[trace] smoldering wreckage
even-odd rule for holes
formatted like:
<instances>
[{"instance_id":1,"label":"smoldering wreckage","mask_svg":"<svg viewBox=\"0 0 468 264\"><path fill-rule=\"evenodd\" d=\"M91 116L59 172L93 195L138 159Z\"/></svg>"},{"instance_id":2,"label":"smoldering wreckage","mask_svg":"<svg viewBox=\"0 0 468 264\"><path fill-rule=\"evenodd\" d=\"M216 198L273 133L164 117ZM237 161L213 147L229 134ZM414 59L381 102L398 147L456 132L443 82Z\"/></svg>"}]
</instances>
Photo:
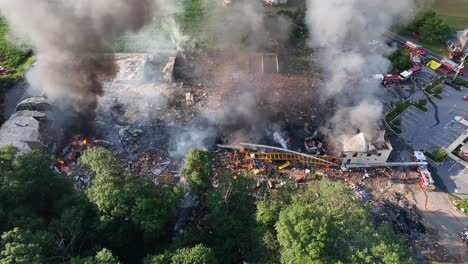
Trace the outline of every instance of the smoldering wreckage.
<instances>
[{"instance_id":1,"label":"smoldering wreckage","mask_svg":"<svg viewBox=\"0 0 468 264\"><path fill-rule=\"evenodd\" d=\"M135 21L135 14L145 14L149 7L122 0L125 4L110 16L119 27L108 31L107 5L100 4L91 17L87 14L80 18L87 9L79 9L71 17L58 12L40 14L49 7L38 8L38 14L26 14L27 20L5 14L10 22L30 38L38 53L37 64L27 79L41 90L30 90L17 105L16 112L0 127L0 146L13 145L23 152L39 149L50 153L54 161L53 169L75 181L78 191L91 183L92 174L76 162L87 148L97 146L111 150L128 170L143 177L150 177L156 185L171 182L185 184L185 178L178 172L189 149L196 148L212 151L214 159L214 185L219 174L228 169L236 175L245 174L255 177L257 192L273 192L286 185L302 187L321 177L344 181L355 190L356 197L373 205L372 217L379 223L390 223L396 231L404 235L408 245L414 248L421 260L451 260L435 241L436 231L424 226L415 205L407 202L403 183L419 183L429 190L435 188L424 155L416 151L408 162L389 162L393 148L379 123L381 107L373 94L380 86L367 79L374 71L385 72L388 63L380 50L375 54L364 49L361 44L377 38L400 16L405 16L413 1L398 0L398 4L382 1L374 5L366 5L369 0L360 0L339 9L328 7L337 1L326 2L310 0L309 28L319 49L312 49L311 62L328 61L320 72L297 63L296 54L270 37L263 40L268 44L253 48L227 48L219 50L154 50L150 53L108 54L72 62L84 54L101 54L116 33L139 30L146 21ZM49 31L47 23L41 23L43 17L68 22L59 24L76 24L79 29L65 27ZM390 11L383 16L368 16L377 12L360 13L360 4ZM322 14L326 14L335 9L336 27L322 26ZM256 1L237 1L256 12ZM17 3L0 0L1 5L16 11ZM256 34L264 29L252 23L245 27ZM349 108L349 104L341 104L339 97L347 98L359 107ZM71 43L52 41L68 35ZM349 47L349 36L358 36L359 40ZM194 204L189 202L180 206L183 211ZM363 32L362 28L375 28L375 32ZM352 85L349 94L344 90L348 83ZM101 27L89 26L88 19ZM351 21L341 27L339 21ZM65 14L69 7L62 6Z\"/></svg>"},{"instance_id":2,"label":"smoldering wreckage","mask_svg":"<svg viewBox=\"0 0 468 264\"><path fill-rule=\"evenodd\" d=\"M125 166L134 173L151 178L157 184L180 181L179 169L184 156L191 147L207 149L213 153L215 173L212 179L216 181L217 175L228 169L237 174L248 174L257 179L256 187L261 192L272 191L285 185L304 186L321 177L347 182L355 190L356 198L374 204L373 216L377 221L391 223L395 229L404 234L409 245L421 252L438 248L432 239L436 232L423 227L421 217L417 211L394 186L419 182L422 174L416 172L417 168L423 169L427 165L418 152L416 161L400 163L387 162L393 146L385 139L383 129L373 142L362 133L357 133L346 141L340 141L341 151L336 153L329 146L331 140L314 128L313 124L319 124L320 117L316 117L318 111L330 112L331 104L315 102L315 107L301 106L298 99L281 100L303 92L312 93L315 87L321 84L318 74L306 75L282 74L276 59L272 66L245 60L242 72L223 69L224 78L217 75L210 79L198 72L187 77L188 68L199 71L198 60L204 60L204 67L216 67L223 62L227 54L211 54L201 51L185 54L173 51L162 51L157 54L118 54L114 57L120 68L115 80L104 85L105 92L100 101L100 105L87 131L77 130L73 123L64 123L63 116L45 97L37 96L26 97L18 103L15 114L5 122L0 130L0 145L14 145L22 152L38 149L50 152L55 162L53 168L58 172L73 178L77 189L89 186L92 176L89 171L78 164L77 159L89 146L101 146L113 151ZM272 116L264 115L247 129L243 125L212 115L224 107L227 103L231 112L223 113L233 118L240 118L229 114L233 111L239 111L237 103L248 108L246 114L264 111L270 112ZM269 101L268 105L261 101L246 105L242 102L228 103L236 92L236 81L244 84L244 80L235 80L240 73L243 78L250 78L250 84L256 92L248 95L255 97L269 89L270 98L257 97ZM280 127L278 119L281 115L287 117ZM275 69L272 73L266 73L263 67ZM255 54L261 62L262 54ZM156 98L145 98L156 93Z\"/></svg>"}]
</instances>

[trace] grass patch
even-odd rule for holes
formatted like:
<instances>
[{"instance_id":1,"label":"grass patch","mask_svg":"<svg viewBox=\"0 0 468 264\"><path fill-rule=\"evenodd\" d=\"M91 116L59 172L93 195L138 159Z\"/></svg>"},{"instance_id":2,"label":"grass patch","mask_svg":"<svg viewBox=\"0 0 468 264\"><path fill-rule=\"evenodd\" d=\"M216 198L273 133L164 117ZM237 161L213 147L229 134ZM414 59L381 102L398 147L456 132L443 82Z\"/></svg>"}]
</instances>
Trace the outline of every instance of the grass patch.
<instances>
[{"instance_id":1,"label":"grass patch","mask_svg":"<svg viewBox=\"0 0 468 264\"><path fill-rule=\"evenodd\" d=\"M448 22L449 26L455 30L460 30L468 27L468 0L435 0L434 4L433 4L432 8L437 12Z\"/></svg>"},{"instance_id":2,"label":"grass patch","mask_svg":"<svg viewBox=\"0 0 468 264\"><path fill-rule=\"evenodd\" d=\"M8 27L5 20L0 17L0 54L6 56L6 60L0 61L0 66L14 71L14 73L20 73L22 69L20 67L33 55L30 49L26 47L19 48L10 43L7 38L8 31Z\"/></svg>"},{"instance_id":3,"label":"grass patch","mask_svg":"<svg viewBox=\"0 0 468 264\"><path fill-rule=\"evenodd\" d=\"M5 94L21 77L25 69L26 69L33 63L32 51L27 47L18 48L9 42L7 37L8 31L8 27L4 18L0 17L0 54L6 57L4 60L0 62L0 66L13 71L13 73L9 75L0 75L0 106L3 102L3 98Z\"/></svg>"},{"instance_id":4,"label":"grass patch","mask_svg":"<svg viewBox=\"0 0 468 264\"><path fill-rule=\"evenodd\" d=\"M458 155L459 150L460 151L463 146L463 144L459 144L452 152L452 154L459 156Z\"/></svg>"},{"instance_id":5,"label":"grass patch","mask_svg":"<svg viewBox=\"0 0 468 264\"><path fill-rule=\"evenodd\" d=\"M432 42L427 42L421 41L422 46L426 49L447 57L450 54L447 45L444 43Z\"/></svg>"},{"instance_id":6,"label":"grass patch","mask_svg":"<svg viewBox=\"0 0 468 264\"><path fill-rule=\"evenodd\" d=\"M423 112L427 112L428 110L426 106L427 102L427 99L421 99L421 100L413 102L411 102L413 106L414 106Z\"/></svg>"},{"instance_id":7,"label":"grass patch","mask_svg":"<svg viewBox=\"0 0 468 264\"><path fill-rule=\"evenodd\" d=\"M425 92L439 99L444 99L439 95L443 90L445 85L444 83L444 79L442 78L437 78L428 84L424 89Z\"/></svg>"},{"instance_id":8,"label":"grass patch","mask_svg":"<svg viewBox=\"0 0 468 264\"><path fill-rule=\"evenodd\" d=\"M463 86L468 88L468 81L460 77L456 77L458 78L454 78L456 79L452 81L452 83Z\"/></svg>"},{"instance_id":9,"label":"grass patch","mask_svg":"<svg viewBox=\"0 0 468 264\"><path fill-rule=\"evenodd\" d=\"M411 104L409 101L403 101L405 102L400 102L396 103L396 105L395 109L389 112L385 117L385 121L390 124L396 117L407 109Z\"/></svg>"},{"instance_id":10,"label":"grass patch","mask_svg":"<svg viewBox=\"0 0 468 264\"><path fill-rule=\"evenodd\" d=\"M401 102L396 103L395 109L394 109L387 114L384 118L386 122L390 127L396 134L401 134L402 132L400 128L401 123L401 119L397 117L405 111L408 107L413 106L422 111L423 112L427 112L428 110L426 106L427 102L426 98L418 101L411 101L409 100Z\"/></svg>"}]
</instances>

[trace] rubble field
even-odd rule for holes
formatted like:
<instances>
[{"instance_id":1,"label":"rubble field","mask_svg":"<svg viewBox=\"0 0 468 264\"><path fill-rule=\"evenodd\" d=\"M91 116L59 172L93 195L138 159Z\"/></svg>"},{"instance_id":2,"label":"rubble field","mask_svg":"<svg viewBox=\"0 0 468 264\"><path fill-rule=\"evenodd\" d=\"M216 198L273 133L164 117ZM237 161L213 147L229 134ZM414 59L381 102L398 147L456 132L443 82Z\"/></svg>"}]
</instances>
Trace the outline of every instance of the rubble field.
<instances>
[{"instance_id":1,"label":"rubble field","mask_svg":"<svg viewBox=\"0 0 468 264\"><path fill-rule=\"evenodd\" d=\"M448 249L439 244L438 229L426 223L422 212L418 210L417 206L411 197L413 189L409 187L416 185L419 181L419 175L413 170L405 170L382 168L365 170L343 171L338 168L326 168L322 166L310 165L291 162L291 165L284 169L279 169L283 162L265 162L261 164L259 169L253 169L253 163L246 156L243 150L235 151L222 149L214 151L215 163L215 169L214 182L216 182L217 175L222 174L226 169L238 174L248 174L257 179L258 196L262 196L262 192L273 192L277 189L287 185L300 187L307 184L313 184L318 178L326 177L333 181L343 181L354 190L356 199L360 199L371 206L371 212L370 216L377 225L388 224L393 228L394 232L402 235L405 242L415 253L417 260L426 263L463 263L462 257L450 253Z\"/></svg>"},{"instance_id":2,"label":"rubble field","mask_svg":"<svg viewBox=\"0 0 468 264\"><path fill-rule=\"evenodd\" d=\"M56 170L61 170L75 180L77 189L87 185L91 176L88 171L77 164L77 159L85 149L91 146L101 146L111 150L129 170L136 174L151 178L155 183L176 182L180 180L179 170L182 159L178 147L186 141L195 142L199 145L183 145L187 147L207 147L212 152L214 159L214 185L218 175L227 169L235 173L252 175L257 181L256 188L261 192L272 191L285 185L299 186L313 183L318 178L324 177L345 182L355 190L356 198L370 204L372 208L371 216L377 224L389 223L397 233L402 234L406 242L417 254L420 261L460 262L437 243L437 232L425 226L418 210L406 197L407 193L406 186L418 182L418 174L413 170L376 169L345 171L338 167L303 163L295 161L262 161L257 163L248 155L237 150L216 147L216 144L227 144L225 135L234 134L243 136L236 126L251 126L251 132L263 124L274 123L293 128L288 141L295 145L304 144L311 133L310 127L317 127L334 109L333 103L319 100L321 82L319 73L281 71L287 64L279 62L279 73L263 73L258 69L262 54L248 52L194 51L178 55L173 59L173 53L167 53L171 59L158 68L152 61L151 69L162 69L163 74L148 81L143 78L149 58L142 54L118 56L120 68L119 79L106 83L104 96L100 99L99 108L93 121L95 132L89 139L77 134L56 156ZM242 119L238 120L230 114L237 111L246 116L253 116L254 124L244 123ZM214 130L210 141L193 131ZM172 81L165 81L169 66L173 66ZM270 53L264 63L275 63ZM271 71L273 67L263 65Z\"/></svg>"}]
</instances>

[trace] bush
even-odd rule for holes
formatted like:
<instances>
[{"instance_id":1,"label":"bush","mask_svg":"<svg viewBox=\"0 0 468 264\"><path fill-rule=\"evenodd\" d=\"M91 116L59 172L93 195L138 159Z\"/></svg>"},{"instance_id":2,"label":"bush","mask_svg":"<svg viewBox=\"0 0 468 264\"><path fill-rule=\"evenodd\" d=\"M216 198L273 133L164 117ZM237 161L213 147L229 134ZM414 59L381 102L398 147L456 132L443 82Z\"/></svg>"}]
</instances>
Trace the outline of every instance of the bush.
<instances>
[{"instance_id":1,"label":"bush","mask_svg":"<svg viewBox=\"0 0 468 264\"><path fill-rule=\"evenodd\" d=\"M389 56L388 58L392 64L393 66L392 72L401 72L411 67L411 65L409 53L407 50L401 48L397 48L394 53Z\"/></svg>"},{"instance_id":2,"label":"bush","mask_svg":"<svg viewBox=\"0 0 468 264\"><path fill-rule=\"evenodd\" d=\"M454 78L456 79L452 81L454 84L461 85L468 88L468 81L465 80L465 79L458 77L456 78Z\"/></svg>"},{"instance_id":3,"label":"bush","mask_svg":"<svg viewBox=\"0 0 468 264\"><path fill-rule=\"evenodd\" d=\"M443 147L440 148L431 152L425 152L424 154L428 157L434 161L439 162L443 162L446 158L448 154L446 149Z\"/></svg>"},{"instance_id":4,"label":"bush","mask_svg":"<svg viewBox=\"0 0 468 264\"><path fill-rule=\"evenodd\" d=\"M401 119L400 118L396 118L395 121L394 119L392 123L396 126L400 126L401 124Z\"/></svg>"},{"instance_id":5,"label":"bush","mask_svg":"<svg viewBox=\"0 0 468 264\"><path fill-rule=\"evenodd\" d=\"M434 88L434 95L436 95L440 94L443 90L443 86L441 85L440 85Z\"/></svg>"},{"instance_id":6,"label":"bush","mask_svg":"<svg viewBox=\"0 0 468 264\"><path fill-rule=\"evenodd\" d=\"M466 213L464 214L468 213L468 198L464 198L466 199L462 199L459 203L459 207Z\"/></svg>"}]
</instances>

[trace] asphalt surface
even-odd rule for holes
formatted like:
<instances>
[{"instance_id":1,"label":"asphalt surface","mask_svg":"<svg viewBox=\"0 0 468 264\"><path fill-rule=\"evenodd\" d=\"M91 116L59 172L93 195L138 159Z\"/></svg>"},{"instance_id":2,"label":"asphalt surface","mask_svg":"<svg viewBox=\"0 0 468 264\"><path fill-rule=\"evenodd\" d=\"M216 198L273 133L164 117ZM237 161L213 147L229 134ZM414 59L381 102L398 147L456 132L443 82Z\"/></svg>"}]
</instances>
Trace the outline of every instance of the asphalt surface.
<instances>
[{"instance_id":1,"label":"asphalt surface","mask_svg":"<svg viewBox=\"0 0 468 264\"><path fill-rule=\"evenodd\" d=\"M400 47L405 47L405 43L408 41L410 41L416 44L420 44L418 42L413 39L406 38L389 31L388 30L385 34L386 37L391 40L395 43ZM442 60L444 57L436 53L429 50L425 49L425 54L424 54L421 56L425 58L428 59Z\"/></svg>"}]
</instances>

